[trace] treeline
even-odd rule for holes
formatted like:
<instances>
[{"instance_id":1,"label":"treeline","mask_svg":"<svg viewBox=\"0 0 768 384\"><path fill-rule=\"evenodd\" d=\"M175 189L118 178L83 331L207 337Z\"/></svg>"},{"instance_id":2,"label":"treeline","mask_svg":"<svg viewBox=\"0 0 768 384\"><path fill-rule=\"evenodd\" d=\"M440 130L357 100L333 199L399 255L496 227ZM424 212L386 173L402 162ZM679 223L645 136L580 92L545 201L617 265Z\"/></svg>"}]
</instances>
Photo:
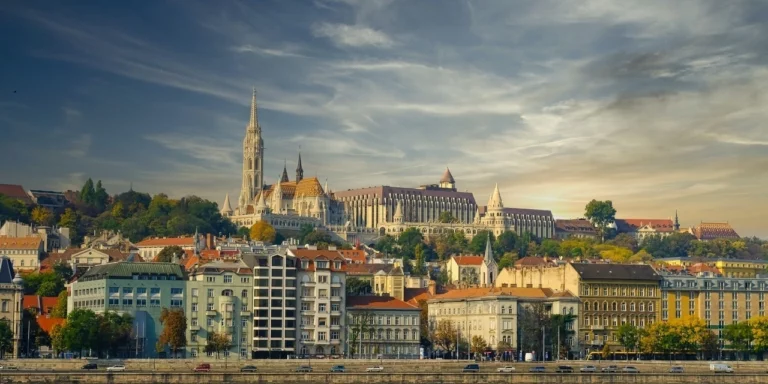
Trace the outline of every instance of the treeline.
<instances>
[{"instance_id":1,"label":"treeline","mask_svg":"<svg viewBox=\"0 0 768 384\"><path fill-rule=\"evenodd\" d=\"M168 237L193 234L197 230L201 233L209 233L227 235L236 233L237 229L230 220L220 216L218 204L196 196L189 196L174 200L162 193L154 196L144 193L131 190L117 195L109 196L99 180L95 185L89 177L76 197L71 197L63 209L54 211L36 205L28 206L17 200L0 195L0 223L10 220L41 225L57 225L68 228L74 245L79 245L85 235L104 230L119 231L134 243L148 236Z\"/></svg>"}]
</instances>

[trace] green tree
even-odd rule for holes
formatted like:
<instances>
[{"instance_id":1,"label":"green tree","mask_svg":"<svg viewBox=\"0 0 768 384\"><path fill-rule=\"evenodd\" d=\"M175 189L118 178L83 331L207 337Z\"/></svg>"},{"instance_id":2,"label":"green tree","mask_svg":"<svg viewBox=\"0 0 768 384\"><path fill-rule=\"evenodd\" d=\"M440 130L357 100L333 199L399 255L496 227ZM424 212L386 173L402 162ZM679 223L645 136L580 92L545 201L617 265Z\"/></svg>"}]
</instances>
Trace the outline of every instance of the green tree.
<instances>
[{"instance_id":1,"label":"green tree","mask_svg":"<svg viewBox=\"0 0 768 384\"><path fill-rule=\"evenodd\" d=\"M515 262L518 259L516 254L511 252L507 252L509 253L504 254L501 258L497 264L500 271L506 268L513 267Z\"/></svg>"},{"instance_id":2,"label":"green tree","mask_svg":"<svg viewBox=\"0 0 768 384\"><path fill-rule=\"evenodd\" d=\"M122 201L116 201L112 206L112 208L110 212L112 217L113 217L119 220L119 219L123 219L125 216L125 208Z\"/></svg>"},{"instance_id":3,"label":"green tree","mask_svg":"<svg viewBox=\"0 0 768 384\"><path fill-rule=\"evenodd\" d=\"M617 338L619 343L628 351L636 351L639 346L640 340L640 333L637 327L627 323L620 326L617 330Z\"/></svg>"},{"instance_id":4,"label":"green tree","mask_svg":"<svg viewBox=\"0 0 768 384\"><path fill-rule=\"evenodd\" d=\"M399 234L397 241L402 255L407 257L411 260L415 255L415 249L417 245L423 243L423 235L417 228L411 227Z\"/></svg>"},{"instance_id":5,"label":"green tree","mask_svg":"<svg viewBox=\"0 0 768 384\"><path fill-rule=\"evenodd\" d=\"M80 220L77 212L71 208L67 208L64 213L60 217L58 225L61 227L68 228L71 234L77 233L78 229L78 225Z\"/></svg>"},{"instance_id":6,"label":"green tree","mask_svg":"<svg viewBox=\"0 0 768 384\"><path fill-rule=\"evenodd\" d=\"M556 257L558 256L560 249L560 242L554 239L544 239L538 249L541 256Z\"/></svg>"},{"instance_id":7,"label":"green tree","mask_svg":"<svg viewBox=\"0 0 768 384\"><path fill-rule=\"evenodd\" d=\"M58 296L60 292L64 290L64 282L59 279L54 280L49 280L42 282L36 293L37 295L47 297L53 297Z\"/></svg>"},{"instance_id":8,"label":"green tree","mask_svg":"<svg viewBox=\"0 0 768 384\"><path fill-rule=\"evenodd\" d=\"M0 194L0 226L6 221L16 221L29 224L30 222L30 214L26 205L20 200L6 196L7 195Z\"/></svg>"},{"instance_id":9,"label":"green tree","mask_svg":"<svg viewBox=\"0 0 768 384\"><path fill-rule=\"evenodd\" d=\"M102 185L102 181L98 180L94 191L93 200L94 198L93 204L99 212L103 212L106 208L109 201L109 196L108 194Z\"/></svg>"},{"instance_id":10,"label":"green tree","mask_svg":"<svg viewBox=\"0 0 768 384\"><path fill-rule=\"evenodd\" d=\"M393 253L397 244L396 240L393 236L389 235L384 235L378 239L374 247L378 251L385 254L389 254Z\"/></svg>"},{"instance_id":11,"label":"green tree","mask_svg":"<svg viewBox=\"0 0 768 384\"><path fill-rule=\"evenodd\" d=\"M172 246L166 246L159 252L155 258L155 261L160 262L165 262L167 263L172 262L174 255L181 259L185 253L183 249L179 246L174 245Z\"/></svg>"},{"instance_id":12,"label":"green tree","mask_svg":"<svg viewBox=\"0 0 768 384\"><path fill-rule=\"evenodd\" d=\"M485 230L480 230L474 235L467 248L468 252L475 255L483 255L485 251L486 247L487 240L490 236L490 238L492 245L495 241L495 237L491 231Z\"/></svg>"},{"instance_id":13,"label":"green tree","mask_svg":"<svg viewBox=\"0 0 768 384\"><path fill-rule=\"evenodd\" d=\"M299 229L299 231L298 240L300 244L307 244L306 237L314 231L314 227L310 224L302 224Z\"/></svg>"},{"instance_id":14,"label":"green tree","mask_svg":"<svg viewBox=\"0 0 768 384\"><path fill-rule=\"evenodd\" d=\"M417 276L423 276L427 275L426 262L425 257L425 253L424 248L422 244L418 244L415 249L415 261L414 266L412 270L412 275Z\"/></svg>"},{"instance_id":15,"label":"green tree","mask_svg":"<svg viewBox=\"0 0 768 384\"><path fill-rule=\"evenodd\" d=\"M5 353L9 353L13 351L13 333L9 324L6 320L0 321L0 358L5 358Z\"/></svg>"},{"instance_id":16,"label":"green tree","mask_svg":"<svg viewBox=\"0 0 768 384\"><path fill-rule=\"evenodd\" d=\"M132 335L133 317L128 314L119 314L115 312L107 312L98 316L99 335L98 340L98 352L106 351L110 354L107 356L116 356L120 347L127 345L131 341Z\"/></svg>"},{"instance_id":17,"label":"green tree","mask_svg":"<svg viewBox=\"0 0 768 384\"><path fill-rule=\"evenodd\" d=\"M636 238L632 235L625 233L618 233L610 242L610 244L628 249L635 253L638 251L638 243Z\"/></svg>"},{"instance_id":18,"label":"green tree","mask_svg":"<svg viewBox=\"0 0 768 384\"><path fill-rule=\"evenodd\" d=\"M358 350L362 339L365 339L364 335L368 335L374 332L374 316L371 312L365 311L353 313L351 321L353 323L349 327L349 346L351 357L355 357L357 353L361 353L363 352ZM373 338L369 338L370 341Z\"/></svg>"},{"instance_id":19,"label":"green tree","mask_svg":"<svg viewBox=\"0 0 768 384\"><path fill-rule=\"evenodd\" d=\"M79 196L81 201L87 205L94 205L96 198L96 193L92 179L88 178L82 188Z\"/></svg>"},{"instance_id":20,"label":"green tree","mask_svg":"<svg viewBox=\"0 0 768 384\"><path fill-rule=\"evenodd\" d=\"M183 309L175 309L169 310L165 307L160 314L160 321L163 325L163 329L158 339L156 349L161 352L167 346L171 351L174 357L182 347L183 348L187 345L186 334L187 325L185 313ZM216 350L217 354L220 351ZM230 349L228 347L224 349Z\"/></svg>"},{"instance_id":21,"label":"green tree","mask_svg":"<svg viewBox=\"0 0 768 384\"><path fill-rule=\"evenodd\" d=\"M611 200L602 201L598 201L594 199L588 203L585 208L585 217L587 218L595 225L600 236L601 242L605 240L605 235L608 224L609 224L615 221L616 210L613 206Z\"/></svg>"},{"instance_id":22,"label":"green tree","mask_svg":"<svg viewBox=\"0 0 768 384\"><path fill-rule=\"evenodd\" d=\"M237 237L244 239L249 239L250 233L250 228L243 226L238 229L237 234L236 232Z\"/></svg>"},{"instance_id":23,"label":"green tree","mask_svg":"<svg viewBox=\"0 0 768 384\"><path fill-rule=\"evenodd\" d=\"M66 290L63 290L59 293L56 306L51 310L51 316L55 318L67 318L67 306L68 294Z\"/></svg>"},{"instance_id":24,"label":"green tree","mask_svg":"<svg viewBox=\"0 0 768 384\"><path fill-rule=\"evenodd\" d=\"M272 244L275 240L276 234L274 227L267 222L262 220L254 224L250 229L250 239L256 241L260 241L268 244Z\"/></svg>"},{"instance_id":25,"label":"green tree","mask_svg":"<svg viewBox=\"0 0 768 384\"><path fill-rule=\"evenodd\" d=\"M346 280L346 286L345 288L347 295L364 295L372 293L372 289L370 281L357 278L351 277Z\"/></svg>"},{"instance_id":26,"label":"green tree","mask_svg":"<svg viewBox=\"0 0 768 384\"><path fill-rule=\"evenodd\" d=\"M753 335L752 328L749 323L745 322L726 325L723 331L723 338L729 342L731 348L741 353L742 353L742 358L746 358L750 349L750 344L753 339Z\"/></svg>"},{"instance_id":27,"label":"green tree","mask_svg":"<svg viewBox=\"0 0 768 384\"><path fill-rule=\"evenodd\" d=\"M515 251L517 248L518 235L514 232L508 230L501 233L497 238L495 244L495 254L503 255L504 253Z\"/></svg>"},{"instance_id":28,"label":"green tree","mask_svg":"<svg viewBox=\"0 0 768 384\"><path fill-rule=\"evenodd\" d=\"M50 335L51 343L51 347L54 351L54 355L58 355L59 352L66 350L66 343L64 339L64 335L63 326L59 324L55 324L52 329Z\"/></svg>"},{"instance_id":29,"label":"green tree","mask_svg":"<svg viewBox=\"0 0 768 384\"><path fill-rule=\"evenodd\" d=\"M54 217L53 212L46 208L40 206L36 206L32 211L31 215L32 221L39 225L45 226L49 226L52 224Z\"/></svg>"},{"instance_id":30,"label":"green tree","mask_svg":"<svg viewBox=\"0 0 768 384\"><path fill-rule=\"evenodd\" d=\"M451 212L447 211L442 211L439 216L438 221L442 223L454 223L458 221L452 214Z\"/></svg>"},{"instance_id":31,"label":"green tree","mask_svg":"<svg viewBox=\"0 0 768 384\"><path fill-rule=\"evenodd\" d=\"M313 245L325 244L326 246L334 243L331 237L326 231L316 229L304 237L304 241L306 244Z\"/></svg>"},{"instance_id":32,"label":"green tree","mask_svg":"<svg viewBox=\"0 0 768 384\"><path fill-rule=\"evenodd\" d=\"M93 311L85 309L74 309L68 316L65 324L62 330L62 345L63 349L72 351L81 352L85 350L98 350L100 345L100 322L98 317Z\"/></svg>"}]
</instances>

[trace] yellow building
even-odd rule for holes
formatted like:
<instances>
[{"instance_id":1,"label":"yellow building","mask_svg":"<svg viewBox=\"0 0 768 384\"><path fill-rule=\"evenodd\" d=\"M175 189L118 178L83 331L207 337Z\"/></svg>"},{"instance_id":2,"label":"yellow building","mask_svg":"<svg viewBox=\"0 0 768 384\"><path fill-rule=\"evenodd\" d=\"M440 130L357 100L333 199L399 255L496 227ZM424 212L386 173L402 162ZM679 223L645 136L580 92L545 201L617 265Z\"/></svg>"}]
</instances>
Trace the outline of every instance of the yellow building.
<instances>
[{"instance_id":1,"label":"yellow building","mask_svg":"<svg viewBox=\"0 0 768 384\"><path fill-rule=\"evenodd\" d=\"M768 275L768 261L760 260L721 259L707 259L680 257L675 257L671 258L665 258L655 259L655 261L661 263L672 266L690 267L696 264L703 264L717 269L724 277L743 278L753 278L759 275Z\"/></svg>"},{"instance_id":2,"label":"yellow building","mask_svg":"<svg viewBox=\"0 0 768 384\"><path fill-rule=\"evenodd\" d=\"M556 291L570 291L578 294L581 301L579 343L584 354L602 349L606 343L612 351L621 349L617 340L616 329L623 324L631 324L643 328L658 321L661 298L660 283L661 277L650 265L608 264L567 263L553 266L545 265L526 267L507 268L500 273L496 283L498 287L552 288Z\"/></svg>"}]
</instances>

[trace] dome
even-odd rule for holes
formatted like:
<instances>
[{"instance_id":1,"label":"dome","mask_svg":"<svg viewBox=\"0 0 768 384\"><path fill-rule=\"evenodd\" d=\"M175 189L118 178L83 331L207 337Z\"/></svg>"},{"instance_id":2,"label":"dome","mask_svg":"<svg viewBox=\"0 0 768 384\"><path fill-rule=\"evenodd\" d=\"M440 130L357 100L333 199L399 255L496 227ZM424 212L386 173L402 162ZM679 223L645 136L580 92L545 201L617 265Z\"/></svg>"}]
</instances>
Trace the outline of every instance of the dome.
<instances>
[{"instance_id":1,"label":"dome","mask_svg":"<svg viewBox=\"0 0 768 384\"><path fill-rule=\"evenodd\" d=\"M23 285L24 280L23 280L18 272L15 275L14 279L11 281L15 284L19 285Z\"/></svg>"}]
</instances>

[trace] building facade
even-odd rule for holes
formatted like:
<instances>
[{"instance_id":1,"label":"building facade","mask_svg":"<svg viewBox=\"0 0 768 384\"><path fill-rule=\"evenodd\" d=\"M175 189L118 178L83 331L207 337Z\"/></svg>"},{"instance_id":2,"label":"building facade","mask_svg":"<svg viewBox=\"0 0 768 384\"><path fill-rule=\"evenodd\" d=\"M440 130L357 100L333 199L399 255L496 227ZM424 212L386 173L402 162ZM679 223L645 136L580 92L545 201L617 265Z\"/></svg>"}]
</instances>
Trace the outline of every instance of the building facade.
<instances>
[{"instance_id":1,"label":"building facade","mask_svg":"<svg viewBox=\"0 0 768 384\"><path fill-rule=\"evenodd\" d=\"M640 242L649 237L654 236L663 238L678 232L680 227L676 212L674 221L671 219L616 219L614 223L618 233L624 233L632 235Z\"/></svg>"},{"instance_id":2,"label":"building facade","mask_svg":"<svg viewBox=\"0 0 768 384\"><path fill-rule=\"evenodd\" d=\"M216 333L227 335L231 343L229 350L224 351L224 356L237 356L250 359L253 340L253 314L251 310L253 302L253 270L241 261L214 261L202 265L190 272L186 288L189 293L186 308L189 327L187 329L187 354L192 357L203 356L209 339Z\"/></svg>"},{"instance_id":3,"label":"building facade","mask_svg":"<svg viewBox=\"0 0 768 384\"><path fill-rule=\"evenodd\" d=\"M485 252L483 256L454 256L446 262L447 273L450 281L455 284L463 284L473 286L493 286L497 275L498 267L493 256L490 237L487 239Z\"/></svg>"},{"instance_id":4,"label":"building facade","mask_svg":"<svg viewBox=\"0 0 768 384\"><path fill-rule=\"evenodd\" d=\"M420 309L416 306L390 296L351 296L347 298L346 309L347 327L344 328L348 342L345 346L345 355L353 357L412 359L420 357Z\"/></svg>"},{"instance_id":5,"label":"building facade","mask_svg":"<svg viewBox=\"0 0 768 384\"><path fill-rule=\"evenodd\" d=\"M12 349L13 357L20 357L19 354L20 339L23 335L21 326L22 318L23 286L23 281L17 272L15 272L11 259L5 256L0 256L0 321L6 321L12 333Z\"/></svg>"},{"instance_id":6,"label":"building facade","mask_svg":"<svg viewBox=\"0 0 768 384\"><path fill-rule=\"evenodd\" d=\"M154 238L150 238L143 240L134 246L138 248L138 252L142 259L148 261L154 261L156 256L166 247L171 246L178 246L185 251L192 251L201 249L203 245L197 235L190 237ZM177 255L180 258L184 255Z\"/></svg>"},{"instance_id":7,"label":"building facade","mask_svg":"<svg viewBox=\"0 0 768 384\"><path fill-rule=\"evenodd\" d=\"M669 258L660 258L653 261L664 265L685 267L689 267L700 264L716 269L723 277L742 278L756 278L768 276L768 261L764 260L723 259L698 258L682 257L673 257Z\"/></svg>"},{"instance_id":8,"label":"building facade","mask_svg":"<svg viewBox=\"0 0 768 384\"><path fill-rule=\"evenodd\" d=\"M40 268L41 256L44 251L44 243L40 236L36 235L21 237L0 237L0 255L6 255L13 263L15 270L22 271L35 271Z\"/></svg>"},{"instance_id":9,"label":"building facade","mask_svg":"<svg viewBox=\"0 0 768 384\"><path fill-rule=\"evenodd\" d=\"M161 313L164 308L185 310L186 282L181 265L170 263L143 263L119 262L93 266L75 281L70 286L71 295L67 301L68 313L75 309L88 309L98 313L113 312L130 314L134 318L135 340L123 350L125 356L146 358L159 356L155 346L162 329L160 318Z\"/></svg>"},{"instance_id":10,"label":"building facade","mask_svg":"<svg viewBox=\"0 0 768 384\"><path fill-rule=\"evenodd\" d=\"M341 254L335 251L307 249L289 249L288 254L295 256L299 264L298 277L299 289L298 305L300 309L300 337L297 348L298 356L341 356L344 352L346 319L345 308L346 260Z\"/></svg>"},{"instance_id":11,"label":"building facade","mask_svg":"<svg viewBox=\"0 0 768 384\"><path fill-rule=\"evenodd\" d=\"M565 220L559 219L555 221L555 226L556 238L561 239L573 238L594 239L597 237L597 231L593 224L589 220L581 218L583 219L577 219Z\"/></svg>"}]
</instances>

